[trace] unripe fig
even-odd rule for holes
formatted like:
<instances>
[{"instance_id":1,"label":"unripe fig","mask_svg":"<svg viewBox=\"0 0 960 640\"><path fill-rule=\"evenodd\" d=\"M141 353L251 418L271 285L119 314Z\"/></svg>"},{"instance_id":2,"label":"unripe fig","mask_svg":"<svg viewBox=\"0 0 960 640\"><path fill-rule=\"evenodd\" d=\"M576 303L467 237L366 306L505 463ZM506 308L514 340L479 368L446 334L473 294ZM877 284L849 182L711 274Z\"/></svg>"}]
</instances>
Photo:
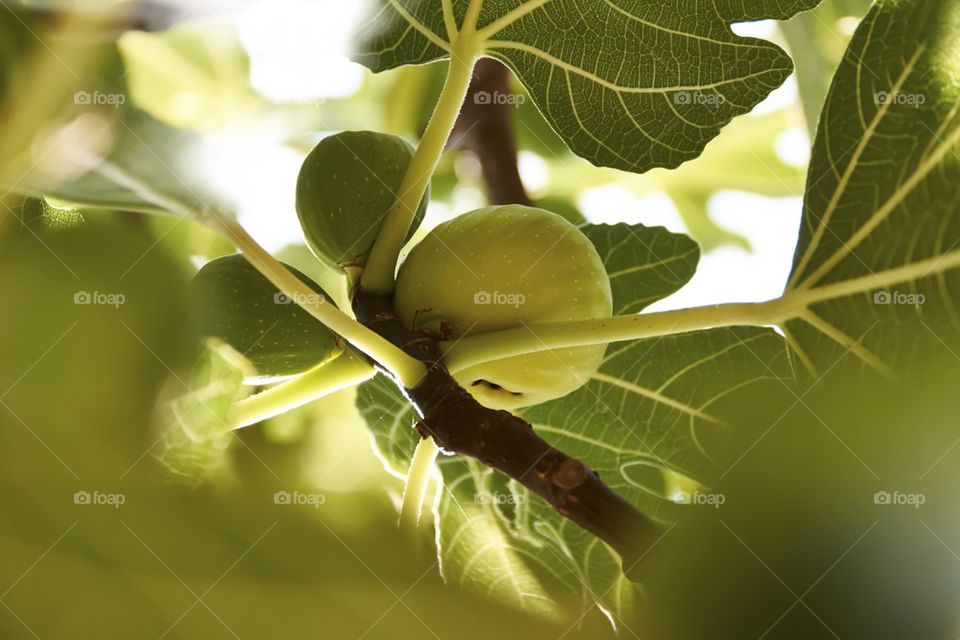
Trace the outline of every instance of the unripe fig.
<instances>
[{"instance_id":1,"label":"unripe fig","mask_svg":"<svg viewBox=\"0 0 960 640\"><path fill-rule=\"evenodd\" d=\"M260 382L301 373L338 355L341 351L336 336L315 318L275 287L240 254L215 259L204 266L191 283L193 302L198 314L201 332L205 335L222 339L247 358L256 367ZM287 266L296 276L311 287L323 304L333 304L319 285L297 270Z\"/></svg>"},{"instance_id":2,"label":"unripe fig","mask_svg":"<svg viewBox=\"0 0 960 640\"><path fill-rule=\"evenodd\" d=\"M296 208L308 244L316 255L326 263L350 271L362 268L385 217L395 204L403 178L415 152L410 144L397 136L369 131L349 131L330 136L322 140L309 154L301 167L296 190ZM411 235L423 219L427 203L426 195L421 202L410 230Z\"/></svg>"},{"instance_id":3,"label":"unripe fig","mask_svg":"<svg viewBox=\"0 0 960 640\"><path fill-rule=\"evenodd\" d=\"M443 336L453 338L540 323L604 318L612 316L611 286L602 261L591 241L565 218L545 210L516 205L482 208L436 226L412 251L399 270L394 306L399 319L413 330L432 330ZM487 407L508 409L537 404L568 394L586 383L602 362L605 345L552 350L491 361L454 373L457 380Z\"/></svg>"}]
</instances>

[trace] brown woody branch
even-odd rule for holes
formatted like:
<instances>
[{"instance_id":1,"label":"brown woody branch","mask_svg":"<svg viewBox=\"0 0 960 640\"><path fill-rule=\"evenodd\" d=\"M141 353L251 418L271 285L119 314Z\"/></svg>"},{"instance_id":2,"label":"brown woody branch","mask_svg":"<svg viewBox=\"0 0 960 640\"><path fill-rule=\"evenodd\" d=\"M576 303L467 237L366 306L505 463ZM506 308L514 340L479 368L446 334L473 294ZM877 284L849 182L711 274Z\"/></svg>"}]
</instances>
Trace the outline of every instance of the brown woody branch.
<instances>
[{"instance_id":1,"label":"brown woody branch","mask_svg":"<svg viewBox=\"0 0 960 640\"><path fill-rule=\"evenodd\" d=\"M487 188L490 204L532 204L520 177L517 161L517 147L512 120L516 110L513 105L496 98L512 94L510 70L497 60L485 58L477 63L467 97L451 138L458 144L474 152L479 160Z\"/></svg>"},{"instance_id":2,"label":"brown woody branch","mask_svg":"<svg viewBox=\"0 0 960 640\"><path fill-rule=\"evenodd\" d=\"M405 390L423 419L416 428L422 437L430 436L445 451L470 456L514 479L550 504L556 511L606 542L619 554L628 573L661 535L661 528L603 483L595 471L548 444L535 433L530 423L510 413L484 407L456 382L443 364L436 340L429 334L409 331L394 316L391 300L359 290L354 294L353 309L359 321L428 366L426 378L415 388ZM493 97L511 93L510 70L493 59L480 60L450 143L474 151L479 159L491 204L532 204L518 173L516 142L512 122L514 107Z\"/></svg>"},{"instance_id":3,"label":"brown woody branch","mask_svg":"<svg viewBox=\"0 0 960 640\"><path fill-rule=\"evenodd\" d=\"M405 391L423 418L417 428L422 437L431 436L443 450L472 457L516 480L550 504L560 513L609 544L621 556L625 569L633 568L660 535L660 527L603 483L597 474L580 461L552 447L535 433L530 423L508 412L483 407L456 382L443 364L436 340L429 335L408 330L394 315L391 300L358 290L352 306L359 321L428 366L427 375L417 387Z\"/></svg>"}]
</instances>

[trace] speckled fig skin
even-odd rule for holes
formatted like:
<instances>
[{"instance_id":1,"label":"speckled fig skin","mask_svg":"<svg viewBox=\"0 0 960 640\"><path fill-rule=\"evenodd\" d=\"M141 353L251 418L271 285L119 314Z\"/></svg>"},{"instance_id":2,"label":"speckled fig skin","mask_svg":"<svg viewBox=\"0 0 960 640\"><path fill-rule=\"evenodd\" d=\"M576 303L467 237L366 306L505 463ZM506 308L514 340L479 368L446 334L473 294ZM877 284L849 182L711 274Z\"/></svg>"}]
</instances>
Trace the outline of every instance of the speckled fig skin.
<instances>
[{"instance_id":1,"label":"speckled fig skin","mask_svg":"<svg viewBox=\"0 0 960 640\"><path fill-rule=\"evenodd\" d=\"M517 205L486 207L458 217L435 228L412 251L399 271L394 305L398 318L410 328L433 330L455 338L537 323L606 318L612 315L612 297L609 280L600 257L589 239L563 217L545 210ZM540 403L566 395L586 383L602 362L605 345L553 350L492 361L456 373L454 377L482 403L491 408L511 409Z\"/></svg>"},{"instance_id":2,"label":"speckled fig skin","mask_svg":"<svg viewBox=\"0 0 960 640\"><path fill-rule=\"evenodd\" d=\"M300 170L296 192L296 209L308 244L317 257L329 265L350 271L357 270L364 265L384 218L393 206L400 186L414 153L413 147L403 139L392 135L368 131L347 131L324 138L307 156ZM418 227L424 216L428 199L425 195L411 226L411 233Z\"/></svg>"},{"instance_id":3,"label":"speckled fig skin","mask_svg":"<svg viewBox=\"0 0 960 640\"><path fill-rule=\"evenodd\" d=\"M225 341L246 357L257 369L257 382L268 382L299 374L340 354L341 350L337 336L299 306L286 298L242 255L236 254L215 259L204 266L191 282L191 298L202 333ZM333 304L321 287L300 271L285 265L295 275L308 285L329 304Z\"/></svg>"}]
</instances>

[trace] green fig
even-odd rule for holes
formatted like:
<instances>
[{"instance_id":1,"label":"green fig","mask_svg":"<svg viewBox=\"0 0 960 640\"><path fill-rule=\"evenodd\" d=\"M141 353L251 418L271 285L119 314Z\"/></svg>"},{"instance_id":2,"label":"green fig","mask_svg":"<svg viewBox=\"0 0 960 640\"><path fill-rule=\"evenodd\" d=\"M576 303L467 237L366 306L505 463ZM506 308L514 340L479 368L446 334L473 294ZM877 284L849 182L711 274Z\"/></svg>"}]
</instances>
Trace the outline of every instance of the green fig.
<instances>
[{"instance_id":1,"label":"green fig","mask_svg":"<svg viewBox=\"0 0 960 640\"><path fill-rule=\"evenodd\" d=\"M261 382L298 374L337 356L341 351L336 335L272 284L241 255L237 254L219 258L208 263L198 272L191 285L194 305L197 310L201 331L205 335L222 339L252 362L256 368ZM320 286L295 269L288 267L299 278L311 287L323 304L333 304Z\"/></svg>"},{"instance_id":2,"label":"green fig","mask_svg":"<svg viewBox=\"0 0 960 640\"><path fill-rule=\"evenodd\" d=\"M324 138L306 157L299 174L296 193L296 209L308 244L314 253L327 264L342 268L349 273L358 271L364 265L384 219L395 204L401 183L413 157L414 149L408 142L396 136L368 131L348 131ZM427 196L423 197L410 230L411 235L422 221L426 210Z\"/></svg>"},{"instance_id":3,"label":"green fig","mask_svg":"<svg viewBox=\"0 0 960 640\"><path fill-rule=\"evenodd\" d=\"M540 323L606 318L612 315L612 296L609 280L602 261L591 241L575 226L557 214L540 209L516 205L483 208L452 219L433 229L412 251L399 270L394 304L398 318L413 330L432 330L444 337L457 338ZM493 408L511 409L540 403L566 395L586 383L602 362L605 344L545 351L487 362L455 373L455 378L483 404Z\"/></svg>"}]
</instances>

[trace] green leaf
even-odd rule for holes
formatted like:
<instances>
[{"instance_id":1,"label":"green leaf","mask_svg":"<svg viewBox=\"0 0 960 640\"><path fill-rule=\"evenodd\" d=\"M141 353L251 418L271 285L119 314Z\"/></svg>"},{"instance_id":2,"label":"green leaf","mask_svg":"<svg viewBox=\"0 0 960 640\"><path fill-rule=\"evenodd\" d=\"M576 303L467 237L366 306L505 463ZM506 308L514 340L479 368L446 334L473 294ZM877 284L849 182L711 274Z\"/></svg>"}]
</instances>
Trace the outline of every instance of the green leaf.
<instances>
[{"instance_id":1,"label":"green leaf","mask_svg":"<svg viewBox=\"0 0 960 640\"><path fill-rule=\"evenodd\" d=\"M716 329L610 346L605 360L588 385L559 400L524 410L522 414L547 441L570 455L584 459L612 488L652 516L671 519L668 488L675 475L699 482L709 482L715 474L721 454L714 446L722 432L735 426L729 422L730 410L754 395L782 391L794 380L783 339L771 330L758 328Z\"/></svg>"},{"instance_id":2,"label":"green leaf","mask_svg":"<svg viewBox=\"0 0 960 640\"><path fill-rule=\"evenodd\" d=\"M624 577L615 554L605 545L570 521L559 516L550 506L515 482L473 460L454 457L439 462L444 484L436 510L439 526L437 541L442 573L446 581L469 588L537 616L569 621L603 612L615 627L632 611L637 588Z\"/></svg>"},{"instance_id":3,"label":"green leaf","mask_svg":"<svg viewBox=\"0 0 960 640\"><path fill-rule=\"evenodd\" d=\"M194 482L225 467L228 448L235 436L230 419L230 413L234 403L242 399L251 391L243 385L244 379L254 374L254 367L241 355L221 340L209 339L187 382L174 374L172 383L182 393L163 407L160 423L162 441L157 456L171 472Z\"/></svg>"},{"instance_id":4,"label":"green leaf","mask_svg":"<svg viewBox=\"0 0 960 640\"><path fill-rule=\"evenodd\" d=\"M66 179L36 171L27 176L16 186L16 190L30 194L51 196L77 205L191 217L203 221L212 210L229 213L234 209L228 196L210 184L210 180L197 169L205 140L203 136L164 125L145 113L131 108L107 131L100 124L78 132L82 143L101 144L104 135L111 144L102 158L96 157L92 149L57 149L76 159L87 169Z\"/></svg>"},{"instance_id":5,"label":"green leaf","mask_svg":"<svg viewBox=\"0 0 960 640\"><path fill-rule=\"evenodd\" d=\"M725 0L698 11L672 3L570 0L488 0L482 4L477 27L485 54L507 63L527 89L541 112L574 152L598 165L640 172L656 167L674 167L697 156L732 118L748 111L788 77L793 66L785 53L769 42L735 36L729 28L732 22L767 18L784 19L818 4L818 0ZM375 71L441 59L452 49L448 21L462 27L469 0L448 0L450 20L446 20L442 0L380 0L373 18L363 26L357 60Z\"/></svg>"},{"instance_id":6,"label":"green leaf","mask_svg":"<svg viewBox=\"0 0 960 640\"><path fill-rule=\"evenodd\" d=\"M956 622L957 583L940 576L955 574L957 564L948 548L957 549L956 497L960 471L953 453L943 454L956 439L958 361L945 352L945 368L930 360L925 371L903 383L887 384L859 374L853 361L839 364L799 401L775 408L773 423L756 412L771 400L762 396L742 405L737 423L749 425L734 436L748 452L710 492L724 500L722 506L691 509L648 555L643 566L646 607L660 638L675 640L777 638L787 640L841 638L951 638ZM921 508L883 504L883 493L897 490L925 503ZM809 589L810 609L794 610L795 595ZM704 606L691 616L691 603Z\"/></svg>"},{"instance_id":7,"label":"green leaf","mask_svg":"<svg viewBox=\"0 0 960 640\"><path fill-rule=\"evenodd\" d=\"M81 224L85 221L82 212L72 209L62 209L52 205L44 199L31 197L24 199L21 212L21 219L25 225L50 231L72 228Z\"/></svg>"},{"instance_id":8,"label":"green leaf","mask_svg":"<svg viewBox=\"0 0 960 640\"><path fill-rule=\"evenodd\" d=\"M579 197L584 188L608 184L631 189L639 198L665 191L674 203L689 233L706 252L723 245L735 245L749 251L750 246L745 238L716 224L709 215L707 205L712 195L721 190L739 190L773 198L803 195L805 169L785 162L777 153L777 139L796 124L795 114L786 108L765 114L751 114L734 120L709 144L700 156L676 169L655 169L643 174L627 174L606 170L585 171L583 162L571 156L552 157L549 161L550 174L549 193L573 199ZM544 149L542 128L547 126L542 117L537 116L543 124L537 128L532 116L522 117L518 114L518 135L524 146L544 155L550 153Z\"/></svg>"},{"instance_id":9,"label":"green leaf","mask_svg":"<svg viewBox=\"0 0 960 640\"><path fill-rule=\"evenodd\" d=\"M883 373L906 372L921 353L960 349L960 318L956 292L960 290L960 223L957 186L960 182L960 72L960 5L948 0L882 0L862 22L837 73L824 108L809 175L801 234L787 296L790 317L786 325L793 349L812 372L820 372L848 353Z\"/></svg>"},{"instance_id":10,"label":"green leaf","mask_svg":"<svg viewBox=\"0 0 960 640\"><path fill-rule=\"evenodd\" d=\"M419 437L413 427L419 419L415 408L400 392L395 383L385 376L381 375L359 387L357 398L358 408L372 434L374 449L389 472L401 478L405 477Z\"/></svg>"},{"instance_id":11,"label":"green leaf","mask_svg":"<svg viewBox=\"0 0 960 640\"><path fill-rule=\"evenodd\" d=\"M611 283L613 295L613 314L618 315L638 312L650 304L677 291L693 277L700 255L700 250L696 243L687 236L672 233L663 228L650 228L639 225L618 224L614 225L587 225L580 228L595 246L602 259Z\"/></svg>"},{"instance_id":12,"label":"green leaf","mask_svg":"<svg viewBox=\"0 0 960 640\"><path fill-rule=\"evenodd\" d=\"M226 23L208 22L181 26L159 33L128 31L117 41L129 72L127 79L131 97L135 104L163 122L179 127L214 129L242 116L248 116L262 106L262 101L251 91L249 75L249 60L234 28Z\"/></svg>"},{"instance_id":13,"label":"green leaf","mask_svg":"<svg viewBox=\"0 0 960 640\"><path fill-rule=\"evenodd\" d=\"M811 134L815 133L818 118L834 74L848 44L848 38L841 30L840 20L847 18L862 19L873 3L869 0L834 0L822 4L812 11L802 13L780 25L796 67L796 76L807 127Z\"/></svg>"},{"instance_id":14,"label":"green leaf","mask_svg":"<svg viewBox=\"0 0 960 640\"><path fill-rule=\"evenodd\" d=\"M441 573L446 581L479 592L504 604L543 618L568 621L588 612L593 602L588 596L591 591L608 595L611 609L618 611L614 597L626 604L632 596L632 587L623 577L612 553L590 535L563 519L537 497L529 494L523 487L473 460L457 456L441 456L438 463L443 479L442 492L435 506L438 555ZM418 418L414 408L387 377L379 376L358 389L358 406L372 433L375 449L389 472L404 478L419 436L413 428Z\"/></svg>"}]
</instances>

